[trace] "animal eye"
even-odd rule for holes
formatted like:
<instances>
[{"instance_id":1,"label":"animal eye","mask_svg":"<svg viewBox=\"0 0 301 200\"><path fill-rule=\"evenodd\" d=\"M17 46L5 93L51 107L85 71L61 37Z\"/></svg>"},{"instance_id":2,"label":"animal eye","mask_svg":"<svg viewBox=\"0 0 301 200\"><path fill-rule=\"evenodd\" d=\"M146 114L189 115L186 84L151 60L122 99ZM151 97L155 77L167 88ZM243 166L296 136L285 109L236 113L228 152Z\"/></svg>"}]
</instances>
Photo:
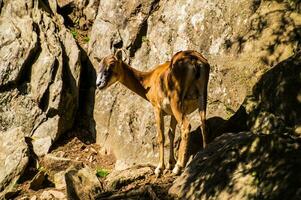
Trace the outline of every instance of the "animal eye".
<instances>
[{"instance_id":1,"label":"animal eye","mask_svg":"<svg viewBox=\"0 0 301 200\"><path fill-rule=\"evenodd\" d=\"M112 73L112 69L110 68L108 68L105 72L106 75L110 75Z\"/></svg>"}]
</instances>

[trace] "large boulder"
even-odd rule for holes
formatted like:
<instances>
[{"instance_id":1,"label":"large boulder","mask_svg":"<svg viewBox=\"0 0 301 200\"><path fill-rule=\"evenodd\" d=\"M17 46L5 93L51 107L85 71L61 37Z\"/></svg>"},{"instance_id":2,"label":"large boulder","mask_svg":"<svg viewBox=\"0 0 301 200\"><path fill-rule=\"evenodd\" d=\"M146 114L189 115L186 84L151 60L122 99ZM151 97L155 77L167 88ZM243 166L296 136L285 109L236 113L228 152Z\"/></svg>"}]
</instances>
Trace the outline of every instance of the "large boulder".
<instances>
[{"instance_id":1,"label":"large boulder","mask_svg":"<svg viewBox=\"0 0 301 200\"><path fill-rule=\"evenodd\" d=\"M77 169L69 169L66 173L65 175L66 187L68 199L69 199L90 200L88 199L94 200L100 193L102 189L102 188L101 184L96 175L96 172L88 167L83 167L85 168Z\"/></svg>"},{"instance_id":2,"label":"large boulder","mask_svg":"<svg viewBox=\"0 0 301 200\"><path fill-rule=\"evenodd\" d=\"M301 15L286 2L244 0L239 2L234 0L228 1L215 1L196 0L188 1L131 1L121 2L115 0L100 2L97 16L92 28L89 45L88 54L95 67L99 66L95 57L100 58L109 54L118 48L124 48L127 52L129 64L140 70L149 70L154 66L169 60L173 54L180 50L193 49L200 51L207 57L211 66L211 71L209 87L208 110L208 116L219 116L227 119L237 110L252 87L263 73L272 66L291 56L300 46L299 40L300 36L299 28L301 21ZM96 92L94 118L96 122L97 142L103 147L104 151L113 151L117 159L116 168L121 169L134 164L156 163L158 159L158 147L156 143L156 132L152 106L147 102L117 83L106 91ZM191 116L193 129L199 125L199 117L196 113Z\"/></svg>"},{"instance_id":3,"label":"large boulder","mask_svg":"<svg viewBox=\"0 0 301 200\"><path fill-rule=\"evenodd\" d=\"M12 128L23 126L25 137L31 137L35 153L40 156L46 154L54 141L63 133L72 127L78 104L78 99L80 71L80 61L79 50L71 33L65 28L63 18L55 12L56 2L50 1L49 5L41 1L18 1L8 0L3 2L0 19L0 58L0 100L1 104L0 117L1 131L5 131Z\"/></svg>"},{"instance_id":4,"label":"large boulder","mask_svg":"<svg viewBox=\"0 0 301 200\"><path fill-rule=\"evenodd\" d=\"M169 191L170 194L180 199L300 199L301 176L300 171L301 163L298 158L300 153L300 141L291 138L287 136L280 136L273 134L269 135L261 134L256 135L250 132L242 132L238 134L225 134L219 137L203 151L199 152L187 167L181 176L178 177Z\"/></svg>"},{"instance_id":5,"label":"large boulder","mask_svg":"<svg viewBox=\"0 0 301 200\"><path fill-rule=\"evenodd\" d=\"M24 171L28 163L28 148L24 138L24 133L21 127L11 129L5 132L0 131L0 150L1 148L0 155L0 199L4 198L4 194L14 189L15 184Z\"/></svg>"},{"instance_id":6,"label":"large boulder","mask_svg":"<svg viewBox=\"0 0 301 200\"><path fill-rule=\"evenodd\" d=\"M258 132L266 134L271 134L275 133L288 132L291 134L299 136L301 135L301 87L300 89L301 81L301 52L298 52L286 60L278 64L264 74L262 76L259 81L255 84L252 90L246 97L244 101L238 110L225 124L221 129L225 129L222 131L243 130L250 130L253 132Z\"/></svg>"}]
</instances>

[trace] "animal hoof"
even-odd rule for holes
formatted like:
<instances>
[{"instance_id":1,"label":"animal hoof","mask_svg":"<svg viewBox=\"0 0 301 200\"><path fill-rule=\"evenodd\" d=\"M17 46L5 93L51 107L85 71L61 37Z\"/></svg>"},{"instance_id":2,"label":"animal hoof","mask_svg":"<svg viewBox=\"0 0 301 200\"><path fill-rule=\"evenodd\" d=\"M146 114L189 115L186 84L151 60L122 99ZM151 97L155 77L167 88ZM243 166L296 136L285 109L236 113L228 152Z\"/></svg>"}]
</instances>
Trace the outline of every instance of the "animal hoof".
<instances>
[{"instance_id":1,"label":"animal hoof","mask_svg":"<svg viewBox=\"0 0 301 200\"><path fill-rule=\"evenodd\" d=\"M173 174L178 175L181 173L182 169L183 168L178 165L176 165L173 170L173 172L172 170Z\"/></svg>"},{"instance_id":2,"label":"animal hoof","mask_svg":"<svg viewBox=\"0 0 301 200\"><path fill-rule=\"evenodd\" d=\"M156 177L160 177L160 176L163 172L164 169L162 167L158 167L155 169L155 173Z\"/></svg>"}]
</instances>

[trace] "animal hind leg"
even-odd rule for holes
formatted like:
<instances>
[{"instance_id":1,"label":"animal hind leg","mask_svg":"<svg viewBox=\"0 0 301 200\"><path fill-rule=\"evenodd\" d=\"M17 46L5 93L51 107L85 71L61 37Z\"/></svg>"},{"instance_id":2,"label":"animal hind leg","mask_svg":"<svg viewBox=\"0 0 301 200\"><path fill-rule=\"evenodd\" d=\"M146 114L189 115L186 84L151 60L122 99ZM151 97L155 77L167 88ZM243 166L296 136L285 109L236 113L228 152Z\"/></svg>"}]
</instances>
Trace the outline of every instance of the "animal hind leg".
<instances>
[{"instance_id":1,"label":"animal hind leg","mask_svg":"<svg viewBox=\"0 0 301 200\"><path fill-rule=\"evenodd\" d=\"M207 86L205 85L203 86L206 86L202 88L200 97L199 98L199 111L201 122L201 130L202 138L203 148L205 148L206 147L208 143L208 139L206 127L206 115L207 97Z\"/></svg>"},{"instance_id":2,"label":"animal hind leg","mask_svg":"<svg viewBox=\"0 0 301 200\"><path fill-rule=\"evenodd\" d=\"M173 170L173 173L177 175L181 173L181 170L185 167L188 160L188 144L190 135L190 131L191 127L187 117L181 110L180 107L181 107L178 95L174 95L174 96L171 100L171 106L173 114L177 121L181 126L181 140L179 149L178 158L176 165Z\"/></svg>"},{"instance_id":3,"label":"animal hind leg","mask_svg":"<svg viewBox=\"0 0 301 200\"><path fill-rule=\"evenodd\" d=\"M159 149L159 163L155 171L156 176L160 176L164 169L165 169L164 160L164 144L165 140L164 133L164 123L162 111L158 108L156 108L155 111L155 115L157 127L157 134Z\"/></svg>"}]
</instances>

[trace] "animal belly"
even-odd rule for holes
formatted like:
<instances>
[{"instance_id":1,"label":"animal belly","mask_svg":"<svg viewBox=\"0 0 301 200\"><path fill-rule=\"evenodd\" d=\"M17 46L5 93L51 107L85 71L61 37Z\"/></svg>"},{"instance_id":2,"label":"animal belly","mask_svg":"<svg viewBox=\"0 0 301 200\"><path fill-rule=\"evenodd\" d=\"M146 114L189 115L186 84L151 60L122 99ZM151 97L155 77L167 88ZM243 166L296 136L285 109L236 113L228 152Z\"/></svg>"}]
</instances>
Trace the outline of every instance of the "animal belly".
<instances>
[{"instance_id":1,"label":"animal belly","mask_svg":"<svg viewBox=\"0 0 301 200\"><path fill-rule=\"evenodd\" d=\"M194 99L192 100L186 100L185 99L184 104L180 105L181 109L180 107L182 113L189 114L196 110L198 107L198 100ZM167 99L164 99L161 105L162 110L167 114L170 115L174 114L172 112L172 111L169 99L165 98Z\"/></svg>"},{"instance_id":2,"label":"animal belly","mask_svg":"<svg viewBox=\"0 0 301 200\"><path fill-rule=\"evenodd\" d=\"M172 115L172 111L169 99L168 98L164 98L163 103L162 101L161 107L164 112L169 115Z\"/></svg>"}]
</instances>

